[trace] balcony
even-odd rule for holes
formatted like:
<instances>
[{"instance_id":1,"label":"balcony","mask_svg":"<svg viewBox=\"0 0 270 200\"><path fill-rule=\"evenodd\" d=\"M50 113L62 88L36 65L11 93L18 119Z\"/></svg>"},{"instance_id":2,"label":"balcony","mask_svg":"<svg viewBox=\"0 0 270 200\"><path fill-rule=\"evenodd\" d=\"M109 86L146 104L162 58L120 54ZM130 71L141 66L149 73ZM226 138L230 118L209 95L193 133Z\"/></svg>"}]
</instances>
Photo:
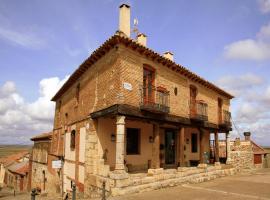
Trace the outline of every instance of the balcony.
<instances>
[{"instance_id":1,"label":"balcony","mask_svg":"<svg viewBox=\"0 0 270 200\"><path fill-rule=\"evenodd\" d=\"M203 102L205 101L199 100L194 100L196 101L191 101L190 104L190 119L197 121L208 121L208 107L207 103Z\"/></svg>"},{"instance_id":2,"label":"balcony","mask_svg":"<svg viewBox=\"0 0 270 200\"><path fill-rule=\"evenodd\" d=\"M140 109L143 110L155 113L164 114L166 114L170 112L169 101L170 94L169 93L165 88L161 87L156 87L152 85L147 85L149 86L141 86L140 89L140 99L141 97L140 105Z\"/></svg>"},{"instance_id":3,"label":"balcony","mask_svg":"<svg viewBox=\"0 0 270 200\"><path fill-rule=\"evenodd\" d=\"M223 110L222 114L219 118L219 125L223 127L230 127L232 126L231 119L231 113L229 111L225 110Z\"/></svg>"}]
</instances>

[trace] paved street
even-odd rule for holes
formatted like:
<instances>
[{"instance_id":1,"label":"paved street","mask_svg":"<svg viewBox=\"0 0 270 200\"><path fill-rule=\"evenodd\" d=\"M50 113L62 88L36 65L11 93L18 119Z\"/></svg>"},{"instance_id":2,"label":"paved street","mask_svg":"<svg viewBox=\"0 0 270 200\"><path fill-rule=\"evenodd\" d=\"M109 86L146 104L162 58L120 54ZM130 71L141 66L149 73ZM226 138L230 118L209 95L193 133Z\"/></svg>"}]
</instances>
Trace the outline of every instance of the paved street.
<instances>
[{"instance_id":1,"label":"paved street","mask_svg":"<svg viewBox=\"0 0 270 200\"><path fill-rule=\"evenodd\" d=\"M198 184L188 184L176 187L169 188L137 194L111 198L111 200L145 200L143 199L152 200L176 200L174 199L181 200L179 199L186 200L207 200L218 200L240 200L259 199L270 200L270 169L265 169L250 173L245 173L238 175L216 179L215 180Z\"/></svg>"},{"instance_id":2,"label":"paved street","mask_svg":"<svg viewBox=\"0 0 270 200\"><path fill-rule=\"evenodd\" d=\"M253 199L270 200L270 168L250 173L243 173L238 175L220 178L210 181L198 184L186 184L181 186L141 193L139 194L127 195L119 197L112 197L108 199L111 200L167 200L206 200L246 200ZM8 192L5 190L0 192L0 200L30 200L30 194L19 194L14 197L12 191ZM36 200L51 200L49 199L57 200L57 198L49 198L45 197L37 196Z\"/></svg>"}]
</instances>

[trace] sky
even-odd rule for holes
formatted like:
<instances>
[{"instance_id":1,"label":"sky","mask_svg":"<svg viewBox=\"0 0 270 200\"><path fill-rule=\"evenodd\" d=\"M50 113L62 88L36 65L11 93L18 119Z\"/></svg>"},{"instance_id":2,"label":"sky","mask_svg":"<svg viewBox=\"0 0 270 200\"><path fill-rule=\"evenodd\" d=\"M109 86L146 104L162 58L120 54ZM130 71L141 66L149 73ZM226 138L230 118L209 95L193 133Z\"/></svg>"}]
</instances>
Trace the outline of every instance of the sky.
<instances>
[{"instance_id":1,"label":"sky","mask_svg":"<svg viewBox=\"0 0 270 200\"><path fill-rule=\"evenodd\" d=\"M29 0L25 1L17 0L0 0L0 123L0 143L26 144L30 142L29 138L34 135L52 130L54 111L54 103L50 101L52 97L72 73L92 52L117 31L118 27L118 8L121 3L128 3L131 7L132 19L137 18L139 31L147 35L147 46L162 54L166 51L174 52L174 60L178 63L235 95L231 107L234 129L231 133L232 137L242 137L244 131L251 131L253 140L261 145L270 146L270 83L269 79L270 71L270 0L176 0L160 1L150 0L146 1L91 0Z\"/></svg>"}]
</instances>

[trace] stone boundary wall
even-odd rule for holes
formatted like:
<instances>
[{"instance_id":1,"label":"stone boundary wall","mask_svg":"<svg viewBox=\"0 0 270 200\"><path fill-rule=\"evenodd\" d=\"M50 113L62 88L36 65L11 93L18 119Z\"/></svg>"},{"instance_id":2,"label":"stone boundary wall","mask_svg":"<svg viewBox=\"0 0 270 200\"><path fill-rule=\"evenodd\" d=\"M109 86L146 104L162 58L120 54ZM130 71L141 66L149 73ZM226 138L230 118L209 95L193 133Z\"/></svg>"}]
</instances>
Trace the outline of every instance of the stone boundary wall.
<instances>
[{"instance_id":1,"label":"stone boundary wall","mask_svg":"<svg viewBox=\"0 0 270 200\"><path fill-rule=\"evenodd\" d=\"M85 189L85 198L89 198L91 196L91 192L94 193L95 188L101 188L104 180L106 184L106 190L110 192L111 196L115 196L127 194L136 193L154 190L162 188L175 186L186 183L198 183L215 179L216 178L230 175L234 175L236 173L236 169L232 167L227 165L223 168L219 165L216 166L190 167L180 167L177 169L168 169L164 170L163 168L157 169L151 169L146 173L133 174L112 172L109 173L109 177L95 176L95 184L91 187Z\"/></svg>"}]
</instances>

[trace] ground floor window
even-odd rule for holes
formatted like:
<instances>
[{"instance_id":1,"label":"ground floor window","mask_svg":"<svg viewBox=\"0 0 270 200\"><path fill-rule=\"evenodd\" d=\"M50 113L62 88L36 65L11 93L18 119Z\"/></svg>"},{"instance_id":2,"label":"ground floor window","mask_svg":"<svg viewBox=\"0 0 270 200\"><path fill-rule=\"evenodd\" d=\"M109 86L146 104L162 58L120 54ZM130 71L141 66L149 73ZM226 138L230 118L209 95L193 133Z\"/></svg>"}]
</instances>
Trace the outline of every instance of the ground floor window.
<instances>
[{"instance_id":1,"label":"ground floor window","mask_svg":"<svg viewBox=\"0 0 270 200\"><path fill-rule=\"evenodd\" d=\"M135 155L140 153L140 129L134 128L127 128L126 135L126 154L129 155Z\"/></svg>"}]
</instances>

